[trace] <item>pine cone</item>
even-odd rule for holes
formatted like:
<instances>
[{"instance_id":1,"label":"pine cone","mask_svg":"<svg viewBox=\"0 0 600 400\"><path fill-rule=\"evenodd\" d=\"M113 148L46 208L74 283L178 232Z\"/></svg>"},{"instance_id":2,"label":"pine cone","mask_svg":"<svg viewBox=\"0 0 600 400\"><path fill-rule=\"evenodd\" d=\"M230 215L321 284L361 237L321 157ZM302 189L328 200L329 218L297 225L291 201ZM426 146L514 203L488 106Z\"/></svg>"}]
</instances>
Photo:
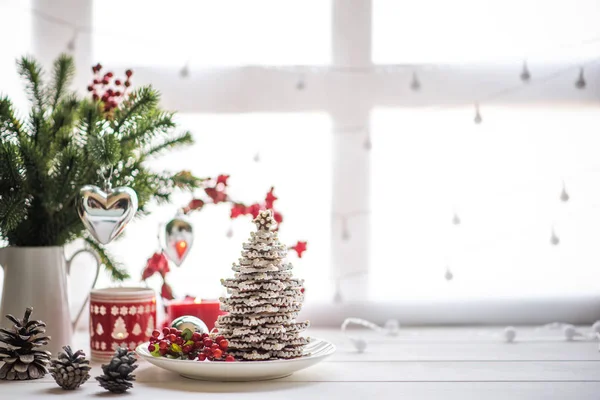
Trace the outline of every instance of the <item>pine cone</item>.
<instances>
[{"instance_id":1,"label":"pine cone","mask_svg":"<svg viewBox=\"0 0 600 400\"><path fill-rule=\"evenodd\" d=\"M50 370L51 374L59 386L66 390L73 390L77 388L88 380L90 376L89 371L90 371L89 360L86 359L83 350L78 350L74 354L70 346L65 346L62 348L66 351L59 353L58 360L52 360L52 364Z\"/></svg>"},{"instance_id":2,"label":"pine cone","mask_svg":"<svg viewBox=\"0 0 600 400\"><path fill-rule=\"evenodd\" d=\"M25 312L24 317L21 321L10 314L5 316L14 324L12 330L9 330L0 328L0 343L4 343L5 347L0 347L0 361L5 362L0 371L0 379L13 380L18 380L37 379L42 377L48 372L46 367L50 360L51 353L38 348L48 344L50 337L44 335L46 323L36 320L30 321L29 318L33 310L30 306Z\"/></svg>"},{"instance_id":3,"label":"pine cone","mask_svg":"<svg viewBox=\"0 0 600 400\"><path fill-rule=\"evenodd\" d=\"M129 352L127 348L117 348L116 352L109 364L102 365L103 375L95 377L99 382L100 386L109 391L115 393L123 393L127 390L133 387L132 381L135 381L135 376L131 373L139 366L134 364L137 362L133 352Z\"/></svg>"}]
</instances>

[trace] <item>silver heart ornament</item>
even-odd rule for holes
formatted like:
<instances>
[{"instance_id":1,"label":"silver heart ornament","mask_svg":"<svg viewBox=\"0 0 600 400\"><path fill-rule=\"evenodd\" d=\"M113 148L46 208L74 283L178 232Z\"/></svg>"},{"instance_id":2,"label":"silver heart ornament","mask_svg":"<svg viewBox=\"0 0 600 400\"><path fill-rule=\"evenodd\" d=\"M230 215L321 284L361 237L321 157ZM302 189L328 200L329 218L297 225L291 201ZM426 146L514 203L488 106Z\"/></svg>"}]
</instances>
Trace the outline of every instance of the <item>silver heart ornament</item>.
<instances>
[{"instance_id":1,"label":"silver heart ornament","mask_svg":"<svg viewBox=\"0 0 600 400\"><path fill-rule=\"evenodd\" d=\"M80 189L80 198L77 207L78 214L84 225L95 239L102 244L108 244L122 233L128 223L134 216L138 207L138 201L136 192L132 189L128 187L119 187L111 189L108 193L93 185L86 185Z\"/></svg>"},{"instance_id":2,"label":"silver heart ornament","mask_svg":"<svg viewBox=\"0 0 600 400\"><path fill-rule=\"evenodd\" d=\"M194 240L193 228L185 215L177 215L164 226L164 238L162 244L163 250L168 258L178 266L180 266L189 253Z\"/></svg>"}]
</instances>

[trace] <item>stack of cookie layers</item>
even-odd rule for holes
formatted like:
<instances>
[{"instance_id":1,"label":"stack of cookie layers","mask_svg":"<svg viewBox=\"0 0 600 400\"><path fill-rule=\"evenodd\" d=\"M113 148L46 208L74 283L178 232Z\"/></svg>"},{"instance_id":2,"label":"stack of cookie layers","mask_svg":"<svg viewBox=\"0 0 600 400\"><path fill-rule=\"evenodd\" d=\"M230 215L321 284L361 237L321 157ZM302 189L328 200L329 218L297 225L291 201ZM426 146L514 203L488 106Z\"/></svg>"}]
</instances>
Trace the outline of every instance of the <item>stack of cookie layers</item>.
<instances>
[{"instance_id":1,"label":"stack of cookie layers","mask_svg":"<svg viewBox=\"0 0 600 400\"><path fill-rule=\"evenodd\" d=\"M303 301L303 281L292 277L292 264L284 262L287 252L286 247L280 243L277 234L273 230L276 224L269 209L260 213L254 221L258 228L257 232L251 234L249 242L244 244L239 264L233 264L234 278L222 280L222 285L226 287L229 294L228 298L221 298L221 309L230 313L219 317L216 326L220 334L227 338L229 342L228 352L238 359L251 360L288 359L302 356L304 347L310 339L299 336L301 332L308 328L309 322L295 322Z\"/></svg>"}]
</instances>

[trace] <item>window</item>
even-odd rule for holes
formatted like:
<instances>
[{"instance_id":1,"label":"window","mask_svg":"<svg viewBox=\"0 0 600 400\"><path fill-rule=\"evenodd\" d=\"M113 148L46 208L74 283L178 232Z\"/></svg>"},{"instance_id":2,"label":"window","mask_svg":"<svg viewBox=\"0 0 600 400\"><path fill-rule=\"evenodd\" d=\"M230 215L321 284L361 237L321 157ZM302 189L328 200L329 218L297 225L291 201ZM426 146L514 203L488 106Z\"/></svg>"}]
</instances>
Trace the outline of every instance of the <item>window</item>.
<instances>
[{"instance_id":1,"label":"window","mask_svg":"<svg viewBox=\"0 0 600 400\"><path fill-rule=\"evenodd\" d=\"M308 240L310 249L300 260L291 254L295 274L306 279L309 287L307 298L311 301L322 301L327 299L329 276L323 274L324 260L330 260L331 159L332 154L329 116L321 113L272 114L267 113L229 115L203 114L179 114L180 128L193 131L196 142L194 147L179 150L157 159L152 166L158 170L191 170L196 176L216 176L222 173L231 174L229 196L246 203L262 200L272 185L278 198L276 207L284 216L280 236L283 243L293 245L298 240ZM226 205L208 206L200 212L191 214L190 219L194 228L195 240L190 253L181 267L172 269L169 280L178 296L187 294L216 299L222 294L219 279L233 274L230 268L241 252L241 244L248 239L253 227L248 216L229 222L230 207ZM139 276L146 260L158 246L156 239L159 224L167 223L179 209L191 200L190 194L181 194L176 197L171 205L155 207L150 216L136 221L128 226L125 239L111 244L111 248L127 265L132 276ZM230 226L234 234L229 240L226 235ZM254 162L254 156L258 153L261 162Z\"/></svg>"},{"instance_id":2,"label":"window","mask_svg":"<svg viewBox=\"0 0 600 400\"><path fill-rule=\"evenodd\" d=\"M308 239L310 248L295 270L307 279L307 309L313 321L331 324L350 314L384 320L415 300L423 307L402 322L511 322L517 300L522 322L564 320L575 312L582 318L596 318L600 289L595 227L600 222L598 180L598 85L599 1L579 0L575 2L523 0L492 1L296 0L149 1L83 0L67 5L34 4L46 13L77 21L71 27L42 25L20 23L0 27L22 41L27 35L13 35L14 29L34 30L33 44L48 59L64 49L75 27L90 27L78 30L76 55L81 63L99 62L118 70L127 66L136 70L136 83L153 83L162 93L163 107L179 111L182 126L196 134L197 146L155 161L154 168L188 168L200 175L231 173L232 195L246 201L258 200L274 184L286 220L281 235L286 242ZM226 239L228 208L216 207L191 216L198 236L187 262L170 277L178 294L221 295L216 280L227 274L250 227L240 221L233 221L234 238ZM190 199L184 195L127 228L126 238L110 246L136 277L155 246L156 227ZM478 307L470 316L439 311L448 301ZM577 299L571 306L550 307L552 298ZM0 90L14 93L12 79L0 81ZM474 104L479 104L483 123L474 124ZM531 77L526 83L519 76L526 61ZM551 308L542 318L536 303ZM411 79L419 79L419 90L411 90ZM186 64L191 70L187 78L179 73ZM570 200L559 199L564 184ZM574 85L580 74L585 77L585 85ZM447 266L455 279L444 280ZM0 72L10 63L1 57ZM260 151L260 164L251 160ZM349 307L336 309L339 300Z\"/></svg>"},{"instance_id":3,"label":"window","mask_svg":"<svg viewBox=\"0 0 600 400\"><path fill-rule=\"evenodd\" d=\"M144 0L122 1L117 0L97 1L93 2L94 27L99 33L93 37L96 58L107 64L114 65L163 67L168 66L182 66L187 63L194 67L214 67L269 64L285 65L304 64L327 64L330 60L330 33L331 7L329 1L315 0L296 1L260 0L247 1L241 0L210 1L206 0L178 0L166 2L158 0ZM137 50L132 52L132 43Z\"/></svg>"},{"instance_id":4,"label":"window","mask_svg":"<svg viewBox=\"0 0 600 400\"><path fill-rule=\"evenodd\" d=\"M499 106L486 108L482 125L473 124L473 108L438 110L376 110L373 115L372 194L372 211L371 294L374 300L440 300L545 297L590 295L597 293L600 274L597 247L597 232L600 221L600 159L595 151L600 145L597 129L600 123L598 107L563 107L541 105L537 106ZM455 276L451 283L443 278L447 265ZM551 243L552 228L560 242L556 246ZM569 198L560 200L563 182ZM459 219L453 223L455 213Z\"/></svg>"}]
</instances>

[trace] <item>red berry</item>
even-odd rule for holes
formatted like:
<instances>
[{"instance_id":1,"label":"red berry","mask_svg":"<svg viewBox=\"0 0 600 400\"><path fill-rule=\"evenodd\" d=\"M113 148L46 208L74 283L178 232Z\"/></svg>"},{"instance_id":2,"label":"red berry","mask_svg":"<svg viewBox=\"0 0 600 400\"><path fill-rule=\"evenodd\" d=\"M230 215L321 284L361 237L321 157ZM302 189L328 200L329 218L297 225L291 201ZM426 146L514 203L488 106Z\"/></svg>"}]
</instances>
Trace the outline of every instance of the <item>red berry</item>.
<instances>
[{"instance_id":1,"label":"red berry","mask_svg":"<svg viewBox=\"0 0 600 400\"><path fill-rule=\"evenodd\" d=\"M161 356L165 356L168 352L168 349L159 349L159 353Z\"/></svg>"},{"instance_id":2,"label":"red berry","mask_svg":"<svg viewBox=\"0 0 600 400\"><path fill-rule=\"evenodd\" d=\"M116 86L120 86L122 82L120 81L122 80L116 79L114 82Z\"/></svg>"},{"instance_id":3,"label":"red berry","mask_svg":"<svg viewBox=\"0 0 600 400\"><path fill-rule=\"evenodd\" d=\"M107 102L108 98L108 95L106 94L104 94L101 99L103 102Z\"/></svg>"},{"instance_id":4,"label":"red berry","mask_svg":"<svg viewBox=\"0 0 600 400\"><path fill-rule=\"evenodd\" d=\"M200 341L196 341L195 343L194 341L194 348L198 348L197 349L204 347L203 344L204 343Z\"/></svg>"},{"instance_id":5,"label":"red berry","mask_svg":"<svg viewBox=\"0 0 600 400\"><path fill-rule=\"evenodd\" d=\"M158 338L160 335L160 330L159 332L156 328L154 331L153 329L152 336L154 338Z\"/></svg>"},{"instance_id":6,"label":"red berry","mask_svg":"<svg viewBox=\"0 0 600 400\"><path fill-rule=\"evenodd\" d=\"M90 84L87 88L87 90L91 92L92 90L93 92L93 86L91 85Z\"/></svg>"},{"instance_id":7,"label":"red berry","mask_svg":"<svg viewBox=\"0 0 600 400\"><path fill-rule=\"evenodd\" d=\"M117 91L113 94L118 97L121 96L122 93L119 91Z\"/></svg>"},{"instance_id":8,"label":"red berry","mask_svg":"<svg viewBox=\"0 0 600 400\"><path fill-rule=\"evenodd\" d=\"M165 335L165 336L169 334L170 332L170 328L168 327L164 327L162 330L163 335Z\"/></svg>"},{"instance_id":9,"label":"red berry","mask_svg":"<svg viewBox=\"0 0 600 400\"><path fill-rule=\"evenodd\" d=\"M177 333L177 329L175 328L170 328L170 332L171 334L175 334Z\"/></svg>"},{"instance_id":10,"label":"red berry","mask_svg":"<svg viewBox=\"0 0 600 400\"><path fill-rule=\"evenodd\" d=\"M209 336L209 334L207 333L202 333L202 339L208 338Z\"/></svg>"},{"instance_id":11,"label":"red berry","mask_svg":"<svg viewBox=\"0 0 600 400\"><path fill-rule=\"evenodd\" d=\"M201 341L202 335L198 332L194 332L192 335L191 340L195 342L199 341L200 339Z\"/></svg>"},{"instance_id":12,"label":"red berry","mask_svg":"<svg viewBox=\"0 0 600 400\"><path fill-rule=\"evenodd\" d=\"M212 350L208 347L205 347L202 352L207 355L211 355L212 354Z\"/></svg>"},{"instance_id":13,"label":"red berry","mask_svg":"<svg viewBox=\"0 0 600 400\"><path fill-rule=\"evenodd\" d=\"M215 342L218 343L223 340L225 339L225 337L221 335L220 335L215 338Z\"/></svg>"},{"instance_id":14,"label":"red berry","mask_svg":"<svg viewBox=\"0 0 600 400\"><path fill-rule=\"evenodd\" d=\"M113 73L111 72L109 72L105 74L105 76L111 78L113 77Z\"/></svg>"},{"instance_id":15,"label":"red berry","mask_svg":"<svg viewBox=\"0 0 600 400\"><path fill-rule=\"evenodd\" d=\"M226 362L231 362L235 361L235 358L231 355L227 355L227 357L225 359Z\"/></svg>"},{"instance_id":16,"label":"red berry","mask_svg":"<svg viewBox=\"0 0 600 400\"><path fill-rule=\"evenodd\" d=\"M102 84L107 85L109 82L109 80L105 78L105 79L102 80Z\"/></svg>"},{"instance_id":17,"label":"red berry","mask_svg":"<svg viewBox=\"0 0 600 400\"><path fill-rule=\"evenodd\" d=\"M102 69L102 65L99 63L94 67L99 71Z\"/></svg>"},{"instance_id":18,"label":"red berry","mask_svg":"<svg viewBox=\"0 0 600 400\"><path fill-rule=\"evenodd\" d=\"M213 351L213 353L214 357L218 359L219 357L220 359L223 353L223 351L219 349L217 349Z\"/></svg>"},{"instance_id":19,"label":"red berry","mask_svg":"<svg viewBox=\"0 0 600 400\"><path fill-rule=\"evenodd\" d=\"M199 361L203 361L206 360L207 356L207 355L203 353L199 353L198 355L198 359Z\"/></svg>"},{"instance_id":20,"label":"red berry","mask_svg":"<svg viewBox=\"0 0 600 400\"><path fill-rule=\"evenodd\" d=\"M178 336L181 336L183 334L182 330L176 330L175 334Z\"/></svg>"},{"instance_id":21,"label":"red berry","mask_svg":"<svg viewBox=\"0 0 600 400\"><path fill-rule=\"evenodd\" d=\"M123 84L127 87L129 87L131 85L129 81L127 81Z\"/></svg>"},{"instance_id":22,"label":"red berry","mask_svg":"<svg viewBox=\"0 0 600 400\"><path fill-rule=\"evenodd\" d=\"M219 349L219 345L215 343L213 343L210 348L211 348L212 352L213 351L217 349Z\"/></svg>"},{"instance_id":23,"label":"red berry","mask_svg":"<svg viewBox=\"0 0 600 400\"><path fill-rule=\"evenodd\" d=\"M94 79L93 82L94 84L98 84L101 82L97 79Z\"/></svg>"},{"instance_id":24,"label":"red berry","mask_svg":"<svg viewBox=\"0 0 600 400\"><path fill-rule=\"evenodd\" d=\"M175 334L171 333L170 334L166 336L166 339L170 341L171 342L175 342L175 341L177 338Z\"/></svg>"},{"instance_id":25,"label":"red berry","mask_svg":"<svg viewBox=\"0 0 600 400\"><path fill-rule=\"evenodd\" d=\"M131 77L133 73L132 70L128 69L129 70L126 70L125 74L128 78Z\"/></svg>"},{"instance_id":26,"label":"red berry","mask_svg":"<svg viewBox=\"0 0 600 400\"><path fill-rule=\"evenodd\" d=\"M168 342L165 340L161 340L159 343L159 348L162 349L167 349L168 347Z\"/></svg>"},{"instance_id":27,"label":"red berry","mask_svg":"<svg viewBox=\"0 0 600 400\"><path fill-rule=\"evenodd\" d=\"M98 95L94 93L92 97L94 101L98 101L99 100L99 96Z\"/></svg>"},{"instance_id":28,"label":"red berry","mask_svg":"<svg viewBox=\"0 0 600 400\"><path fill-rule=\"evenodd\" d=\"M177 337L174 342L179 345L183 345L184 341L182 337Z\"/></svg>"},{"instance_id":29,"label":"red berry","mask_svg":"<svg viewBox=\"0 0 600 400\"><path fill-rule=\"evenodd\" d=\"M153 344L149 344L148 349L149 352L154 352L155 350L155 345Z\"/></svg>"},{"instance_id":30,"label":"red berry","mask_svg":"<svg viewBox=\"0 0 600 400\"><path fill-rule=\"evenodd\" d=\"M218 343L220 348L223 350L227 350L229 343L226 339L222 340Z\"/></svg>"},{"instance_id":31,"label":"red berry","mask_svg":"<svg viewBox=\"0 0 600 400\"><path fill-rule=\"evenodd\" d=\"M203 343L205 347L211 347L213 343L213 341L211 339L207 338L205 339L204 339Z\"/></svg>"},{"instance_id":32,"label":"red berry","mask_svg":"<svg viewBox=\"0 0 600 400\"><path fill-rule=\"evenodd\" d=\"M184 345L182 348L183 353L185 354L189 353L192 349L192 346L190 345Z\"/></svg>"}]
</instances>

